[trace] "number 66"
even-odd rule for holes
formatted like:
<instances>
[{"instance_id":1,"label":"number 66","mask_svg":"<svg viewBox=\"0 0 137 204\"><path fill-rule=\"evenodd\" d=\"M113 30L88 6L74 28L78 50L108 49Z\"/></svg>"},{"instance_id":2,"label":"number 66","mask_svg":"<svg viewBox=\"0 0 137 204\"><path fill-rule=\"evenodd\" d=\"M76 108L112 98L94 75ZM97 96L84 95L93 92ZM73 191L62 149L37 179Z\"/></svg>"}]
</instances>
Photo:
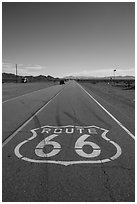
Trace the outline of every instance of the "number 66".
<instances>
[{"instance_id":1,"label":"number 66","mask_svg":"<svg viewBox=\"0 0 137 204\"><path fill-rule=\"evenodd\" d=\"M93 158L99 156L101 152L100 147L96 144L92 142L88 141L84 141L89 137L91 136L87 134L85 134L83 135L79 138L78 139L75 144L75 150L78 155L82 157L89 158ZM35 152L37 156L42 157L51 157L57 155L61 150L61 146L58 142L54 141L49 141L56 137L59 135L54 134L52 135L51 135L40 142L36 147ZM86 145L87 145L92 147L93 149L92 153L89 154L84 152L83 150L83 146ZM52 151L48 153L44 153L43 148L47 145L51 145L53 146L53 150Z\"/></svg>"}]
</instances>

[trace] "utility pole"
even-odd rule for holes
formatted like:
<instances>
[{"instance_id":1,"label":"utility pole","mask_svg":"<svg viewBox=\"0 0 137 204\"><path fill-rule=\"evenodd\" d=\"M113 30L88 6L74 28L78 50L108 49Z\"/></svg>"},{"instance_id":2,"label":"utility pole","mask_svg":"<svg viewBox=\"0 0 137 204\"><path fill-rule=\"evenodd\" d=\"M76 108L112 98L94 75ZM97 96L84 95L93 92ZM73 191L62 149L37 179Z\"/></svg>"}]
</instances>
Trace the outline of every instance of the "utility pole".
<instances>
[{"instance_id":1,"label":"utility pole","mask_svg":"<svg viewBox=\"0 0 137 204\"><path fill-rule=\"evenodd\" d=\"M17 63L16 65L16 84L17 82Z\"/></svg>"}]
</instances>

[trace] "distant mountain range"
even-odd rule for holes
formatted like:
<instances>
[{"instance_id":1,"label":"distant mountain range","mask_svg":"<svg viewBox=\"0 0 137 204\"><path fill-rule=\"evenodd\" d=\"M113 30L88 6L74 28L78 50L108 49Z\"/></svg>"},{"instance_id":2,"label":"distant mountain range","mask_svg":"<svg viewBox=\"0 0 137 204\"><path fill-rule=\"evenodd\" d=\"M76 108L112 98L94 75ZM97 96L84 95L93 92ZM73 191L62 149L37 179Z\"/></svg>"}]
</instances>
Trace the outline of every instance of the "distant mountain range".
<instances>
[{"instance_id":1,"label":"distant mountain range","mask_svg":"<svg viewBox=\"0 0 137 204\"><path fill-rule=\"evenodd\" d=\"M57 81L61 79L61 78L55 78L49 75L47 76L43 75L35 76L19 76L18 74L17 78L15 74L7 73L2 73L2 81L5 82L15 82L17 79L17 82L21 82L24 77L26 77L27 78L29 82L33 82L48 81ZM103 79L114 79L114 76L104 77L100 77L84 76L67 76L62 78L62 79L78 80L78 79L82 80L86 80ZM115 76L115 79L122 79L124 80L129 79L133 80L136 78L133 76Z\"/></svg>"},{"instance_id":2,"label":"distant mountain range","mask_svg":"<svg viewBox=\"0 0 137 204\"><path fill-rule=\"evenodd\" d=\"M112 79L110 78L114 79L114 76L104 77L100 77L86 76L67 76L63 78L68 79L82 79L86 80L87 78L87 80L94 79ZM115 79L135 79L135 77L133 76L115 76Z\"/></svg>"},{"instance_id":3,"label":"distant mountain range","mask_svg":"<svg viewBox=\"0 0 137 204\"><path fill-rule=\"evenodd\" d=\"M35 76L19 76L18 74L17 78L15 74L7 73L2 73L2 81L5 82L15 82L17 79L17 82L21 82L23 78L27 77L25 78L27 78L29 82L33 82L46 81L54 81L59 80L59 78L55 78L49 75L47 76L41 75L33 77Z\"/></svg>"}]
</instances>

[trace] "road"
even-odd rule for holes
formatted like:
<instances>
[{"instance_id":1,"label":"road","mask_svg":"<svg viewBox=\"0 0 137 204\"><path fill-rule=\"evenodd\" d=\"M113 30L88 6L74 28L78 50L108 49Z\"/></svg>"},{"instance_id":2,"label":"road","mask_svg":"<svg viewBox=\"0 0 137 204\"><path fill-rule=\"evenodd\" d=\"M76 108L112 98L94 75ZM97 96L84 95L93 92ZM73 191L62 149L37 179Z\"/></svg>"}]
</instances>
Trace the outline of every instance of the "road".
<instances>
[{"instance_id":1,"label":"road","mask_svg":"<svg viewBox=\"0 0 137 204\"><path fill-rule=\"evenodd\" d=\"M73 80L65 85L59 86L59 85L44 89L44 90L21 96L3 103L3 195L3 201L10 202L84 202L128 202L135 200L134 178L135 160L135 146L134 135L124 126L120 123L119 119L115 117L101 105L99 101L92 97L92 91L86 90Z\"/></svg>"}]
</instances>

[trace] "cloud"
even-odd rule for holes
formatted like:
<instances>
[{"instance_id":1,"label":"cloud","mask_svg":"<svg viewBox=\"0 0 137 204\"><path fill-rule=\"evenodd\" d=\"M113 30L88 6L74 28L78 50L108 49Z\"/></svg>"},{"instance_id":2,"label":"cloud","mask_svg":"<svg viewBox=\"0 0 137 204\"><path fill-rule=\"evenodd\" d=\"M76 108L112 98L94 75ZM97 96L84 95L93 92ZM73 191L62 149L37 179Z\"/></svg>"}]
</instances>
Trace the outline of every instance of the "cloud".
<instances>
[{"instance_id":1,"label":"cloud","mask_svg":"<svg viewBox=\"0 0 137 204\"><path fill-rule=\"evenodd\" d=\"M17 71L18 75L33 75L33 76L45 74L45 70L47 69L47 66L43 66L36 64L38 65L32 64L24 64L26 65L21 64L17 64ZM2 65L2 72L11 73L15 74L16 72L16 64L3 62Z\"/></svg>"},{"instance_id":2,"label":"cloud","mask_svg":"<svg viewBox=\"0 0 137 204\"><path fill-rule=\"evenodd\" d=\"M8 69L11 68L11 69L15 68L15 64L11 63L7 63L3 62L2 65L3 70L4 69Z\"/></svg>"},{"instance_id":3,"label":"cloud","mask_svg":"<svg viewBox=\"0 0 137 204\"><path fill-rule=\"evenodd\" d=\"M46 68L46 66L37 65L29 64L23 67L26 69L33 70L41 70Z\"/></svg>"},{"instance_id":4,"label":"cloud","mask_svg":"<svg viewBox=\"0 0 137 204\"><path fill-rule=\"evenodd\" d=\"M32 76L40 75L44 75L46 73L47 67L48 66L44 66L38 65L29 64L25 66L23 66L20 70L20 74L23 75L34 75Z\"/></svg>"}]
</instances>

